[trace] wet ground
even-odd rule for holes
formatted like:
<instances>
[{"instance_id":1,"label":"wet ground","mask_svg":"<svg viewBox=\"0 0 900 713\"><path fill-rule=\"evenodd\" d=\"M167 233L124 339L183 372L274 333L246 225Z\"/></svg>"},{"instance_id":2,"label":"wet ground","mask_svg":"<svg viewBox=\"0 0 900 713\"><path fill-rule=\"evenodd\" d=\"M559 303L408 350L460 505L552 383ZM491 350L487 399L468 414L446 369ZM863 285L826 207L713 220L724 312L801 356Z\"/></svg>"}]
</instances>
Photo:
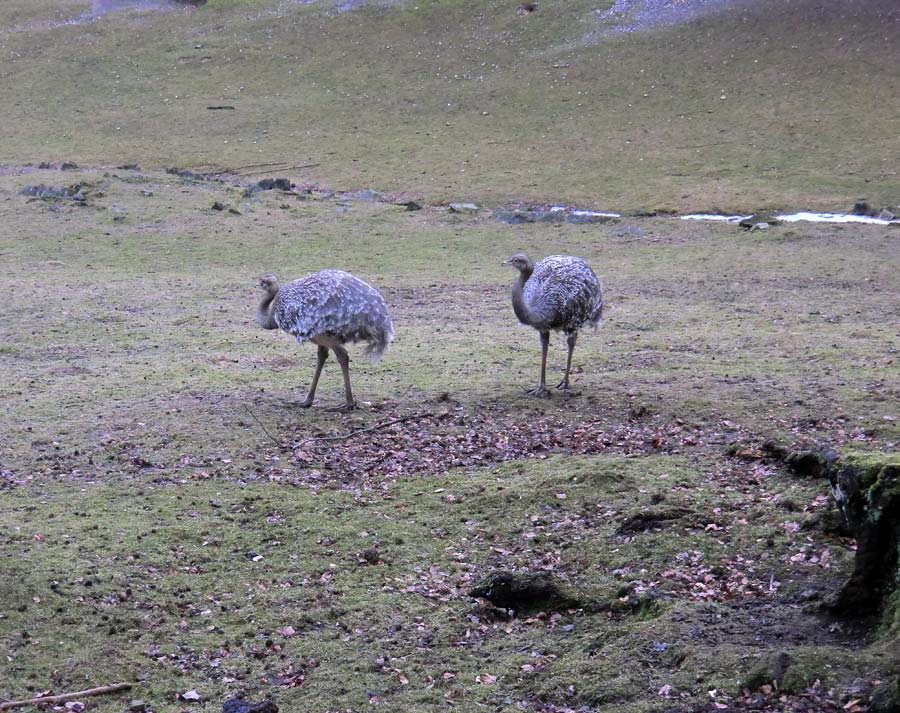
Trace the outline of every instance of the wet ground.
<instances>
[{"instance_id":1,"label":"wet ground","mask_svg":"<svg viewBox=\"0 0 900 713\"><path fill-rule=\"evenodd\" d=\"M755 0L616 0L611 8L597 12L598 16L607 25L606 32L632 32L660 25L680 24L708 14L732 8L750 6Z\"/></svg>"}]
</instances>

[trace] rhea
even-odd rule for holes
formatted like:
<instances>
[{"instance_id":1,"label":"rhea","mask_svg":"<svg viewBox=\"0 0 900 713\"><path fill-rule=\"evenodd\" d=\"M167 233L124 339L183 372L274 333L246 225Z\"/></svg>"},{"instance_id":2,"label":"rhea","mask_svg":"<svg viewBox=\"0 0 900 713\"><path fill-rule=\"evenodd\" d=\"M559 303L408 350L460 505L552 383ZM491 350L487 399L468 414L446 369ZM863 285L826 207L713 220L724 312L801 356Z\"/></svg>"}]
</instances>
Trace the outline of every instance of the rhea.
<instances>
[{"instance_id":1,"label":"rhea","mask_svg":"<svg viewBox=\"0 0 900 713\"><path fill-rule=\"evenodd\" d=\"M572 358L579 330L586 325L597 326L602 318L603 300L601 283L589 265L582 258L566 255L552 255L533 263L525 253L519 253L505 261L520 272L512 288L512 301L514 313L520 322L536 329L540 335L541 353L540 380L538 386L528 393L538 396L550 396L546 384L546 363L551 331L562 331L566 337L568 352L565 374L557 389L569 389Z\"/></svg>"},{"instance_id":2,"label":"rhea","mask_svg":"<svg viewBox=\"0 0 900 713\"><path fill-rule=\"evenodd\" d=\"M375 363L381 358L394 336L392 322L385 301L379 292L369 284L349 273L339 270L323 270L292 281L282 286L273 274L265 274L257 284L265 291L256 313L256 320L265 329L281 329L295 337L301 343L309 341L317 345L317 362L315 371L306 399L298 405L305 408L312 406L320 376L331 349L342 369L345 389L345 404L335 409L345 411L357 408L352 394L349 371L350 357L344 345L365 340L368 344L365 352L370 362Z\"/></svg>"}]
</instances>

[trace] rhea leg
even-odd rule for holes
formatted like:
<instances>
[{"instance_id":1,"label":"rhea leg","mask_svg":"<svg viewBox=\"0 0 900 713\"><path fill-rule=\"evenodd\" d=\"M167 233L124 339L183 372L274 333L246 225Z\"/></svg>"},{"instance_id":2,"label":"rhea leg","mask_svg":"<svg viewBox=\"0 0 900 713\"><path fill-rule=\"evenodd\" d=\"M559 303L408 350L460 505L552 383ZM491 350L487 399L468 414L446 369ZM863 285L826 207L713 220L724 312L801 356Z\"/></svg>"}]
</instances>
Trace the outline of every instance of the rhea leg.
<instances>
[{"instance_id":1,"label":"rhea leg","mask_svg":"<svg viewBox=\"0 0 900 713\"><path fill-rule=\"evenodd\" d=\"M573 353L577 339L577 331L573 331L567 334L568 355L567 360L567 364L564 378L556 388L565 390L569 389L569 377Z\"/></svg>"},{"instance_id":2,"label":"rhea leg","mask_svg":"<svg viewBox=\"0 0 900 713\"><path fill-rule=\"evenodd\" d=\"M349 365L350 359L346 350L340 346L333 346L332 348L339 363L342 369L345 388L345 392L346 404L333 410L347 411L357 408L357 407L352 395L349 372Z\"/></svg>"},{"instance_id":3,"label":"rhea leg","mask_svg":"<svg viewBox=\"0 0 900 713\"><path fill-rule=\"evenodd\" d=\"M323 368L328 356L328 351L327 347L319 345L317 349L317 363L313 379L307 396L305 400L299 404L300 407L307 408L313 406L314 397L319 379Z\"/></svg>"},{"instance_id":4,"label":"rhea leg","mask_svg":"<svg viewBox=\"0 0 900 713\"><path fill-rule=\"evenodd\" d=\"M549 392L546 387L546 363L550 336L548 331L540 332L541 351L542 349L541 360L540 383L535 389L528 391L529 394L541 397L549 396Z\"/></svg>"}]
</instances>

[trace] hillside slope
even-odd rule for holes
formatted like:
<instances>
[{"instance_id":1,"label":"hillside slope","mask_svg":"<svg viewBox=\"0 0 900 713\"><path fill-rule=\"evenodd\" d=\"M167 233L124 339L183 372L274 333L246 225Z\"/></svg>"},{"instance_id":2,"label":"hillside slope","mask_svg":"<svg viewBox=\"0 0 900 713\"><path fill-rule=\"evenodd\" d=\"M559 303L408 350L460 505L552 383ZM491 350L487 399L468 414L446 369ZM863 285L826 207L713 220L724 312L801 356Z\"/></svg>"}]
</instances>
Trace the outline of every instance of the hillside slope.
<instances>
[{"instance_id":1,"label":"hillside slope","mask_svg":"<svg viewBox=\"0 0 900 713\"><path fill-rule=\"evenodd\" d=\"M212 0L202 8L160 12L117 12L85 24L59 24L84 10L83 3L30 3L14 0L4 12L1 124L5 129L4 160L14 162L62 161L227 168L280 160L296 165L316 164L297 175L338 187L413 191L435 200L449 198L563 200L621 209L640 207L710 208L805 207L842 208L857 197L896 204L900 183L890 159L900 149L893 98L899 94L900 16L886 0L822 4L811 0L743 2L680 24L661 24L636 32L607 32L622 18L591 2L540 3L534 13L517 12L518 3L459 1L361 4L339 13L336 3Z\"/></svg>"}]
</instances>

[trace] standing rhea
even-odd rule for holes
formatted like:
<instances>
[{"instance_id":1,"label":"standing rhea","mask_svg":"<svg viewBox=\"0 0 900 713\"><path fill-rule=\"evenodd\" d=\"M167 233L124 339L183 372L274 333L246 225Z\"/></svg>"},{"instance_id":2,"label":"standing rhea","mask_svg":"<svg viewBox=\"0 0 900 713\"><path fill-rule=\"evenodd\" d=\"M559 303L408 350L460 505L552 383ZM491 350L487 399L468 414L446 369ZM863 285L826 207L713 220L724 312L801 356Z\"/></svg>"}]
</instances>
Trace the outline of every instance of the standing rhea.
<instances>
[{"instance_id":1,"label":"standing rhea","mask_svg":"<svg viewBox=\"0 0 900 713\"><path fill-rule=\"evenodd\" d=\"M368 341L366 355L373 364L380 359L393 337L393 325L384 300L378 291L365 282L346 272L338 270L324 270L293 281L281 287L275 275L267 274L260 278L258 285L264 289L265 294L257 310L256 320L265 329L281 329L295 337L299 342L310 341L318 345L316 370L306 399L298 405L305 408L312 406L319 379L330 348L334 353L343 371L346 403L337 410L350 410L356 407L352 394L349 373L349 356L344 346L347 342Z\"/></svg>"},{"instance_id":2,"label":"standing rhea","mask_svg":"<svg viewBox=\"0 0 900 713\"><path fill-rule=\"evenodd\" d=\"M540 380L539 385L528 393L538 396L549 396L546 386L546 364L550 330L563 331L567 338L568 354L565 376L556 388L568 390L572 356L577 338L578 330L586 324L596 327L601 319L603 307L602 289L598 278L585 261L575 256L561 255L548 256L534 264L527 255L519 253L504 262L519 270L519 276L512 288L513 309L520 322L533 327L539 332L542 350Z\"/></svg>"}]
</instances>

